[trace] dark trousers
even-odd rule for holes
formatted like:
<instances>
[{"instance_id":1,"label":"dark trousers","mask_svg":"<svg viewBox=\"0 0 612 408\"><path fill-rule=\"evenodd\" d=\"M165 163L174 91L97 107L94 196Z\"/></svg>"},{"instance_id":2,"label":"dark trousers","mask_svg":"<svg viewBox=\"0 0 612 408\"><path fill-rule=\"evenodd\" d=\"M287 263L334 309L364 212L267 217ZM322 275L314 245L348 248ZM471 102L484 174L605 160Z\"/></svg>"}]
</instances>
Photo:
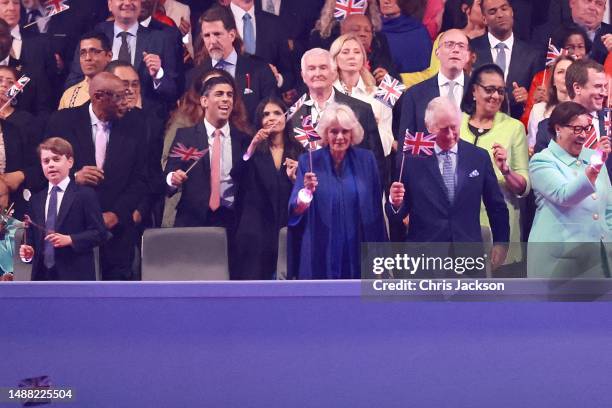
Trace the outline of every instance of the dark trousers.
<instances>
[{"instance_id":1,"label":"dark trousers","mask_svg":"<svg viewBox=\"0 0 612 408\"><path fill-rule=\"evenodd\" d=\"M102 280L132 280L135 278L133 270L133 264L138 233L136 229L133 225L120 225L112 230L113 237L100 247L100 272Z\"/></svg>"}]
</instances>

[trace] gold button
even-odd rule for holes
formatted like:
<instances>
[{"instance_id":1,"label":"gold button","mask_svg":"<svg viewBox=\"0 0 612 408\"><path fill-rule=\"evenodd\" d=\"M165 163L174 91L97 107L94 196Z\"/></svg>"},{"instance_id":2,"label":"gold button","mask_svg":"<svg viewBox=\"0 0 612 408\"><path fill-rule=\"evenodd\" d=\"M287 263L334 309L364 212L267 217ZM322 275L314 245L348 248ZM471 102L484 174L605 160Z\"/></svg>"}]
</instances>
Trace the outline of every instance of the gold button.
<instances>
[{"instance_id":1,"label":"gold button","mask_svg":"<svg viewBox=\"0 0 612 408\"><path fill-rule=\"evenodd\" d=\"M597 199L597 194L595 193L594 192L591 196L592 199L595 200Z\"/></svg>"},{"instance_id":2,"label":"gold button","mask_svg":"<svg viewBox=\"0 0 612 408\"><path fill-rule=\"evenodd\" d=\"M599 215L596 213L595 214L594 213L592 217L594 220L598 220L599 219Z\"/></svg>"}]
</instances>

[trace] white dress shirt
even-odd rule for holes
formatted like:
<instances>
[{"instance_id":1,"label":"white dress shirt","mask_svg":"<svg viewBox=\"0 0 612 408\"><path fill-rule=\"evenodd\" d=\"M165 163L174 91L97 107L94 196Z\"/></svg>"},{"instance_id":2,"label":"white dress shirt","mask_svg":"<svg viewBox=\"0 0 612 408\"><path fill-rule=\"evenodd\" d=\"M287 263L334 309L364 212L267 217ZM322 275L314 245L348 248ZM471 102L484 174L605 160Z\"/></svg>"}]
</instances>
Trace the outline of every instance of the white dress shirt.
<instances>
[{"instance_id":1,"label":"white dress shirt","mask_svg":"<svg viewBox=\"0 0 612 408\"><path fill-rule=\"evenodd\" d=\"M40 15L36 17L36 24L38 27L40 33L47 33L49 21L51 19L45 17L47 13L47 12L44 7L40 6L37 9L40 14ZM26 18L28 17L28 13L34 10L25 8Z\"/></svg>"},{"instance_id":2,"label":"white dress shirt","mask_svg":"<svg viewBox=\"0 0 612 408\"><path fill-rule=\"evenodd\" d=\"M90 120L92 131L92 138L94 146L95 146L97 129L99 125L104 124L106 125L107 132L106 137L106 141L107 141L106 145L108 149L108 144L110 140L110 126L108 122L104 122L99 119L95 114L93 110L91 103L89 106L89 110Z\"/></svg>"},{"instance_id":3,"label":"white dress shirt","mask_svg":"<svg viewBox=\"0 0 612 408\"><path fill-rule=\"evenodd\" d=\"M454 79L455 85L453 92L454 99L458 107L460 106L463 97L464 89L465 78L463 70L458 77ZM441 96L448 96L450 88L449 82L452 81L441 72L439 72L437 76L438 80L438 84L439 90Z\"/></svg>"},{"instance_id":4,"label":"white dress shirt","mask_svg":"<svg viewBox=\"0 0 612 408\"><path fill-rule=\"evenodd\" d=\"M127 41L131 59L131 64L134 65L135 61L136 46L137 38L137 34L139 23L137 22L126 31L131 35L127 35ZM120 33L125 31L116 25L118 24L114 24L114 30L112 46L112 50L113 54L112 59L117 61L122 41L121 37L116 36Z\"/></svg>"},{"instance_id":5,"label":"white dress shirt","mask_svg":"<svg viewBox=\"0 0 612 408\"><path fill-rule=\"evenodd\" d=\"M11 31L11 36L13 37L12 48L11 50L14 58L16 59L20 59L22 46L22 38L19 25L16 25Z\"/></svg>"},{"instance_id":6,"label":"white dress shirt","mask_svg":"<svg viewBox=\"0 0 612 408\"><path fill-rule=\"evenodd\" d=\"M271 2L273 4L274 8L273 14L277 15L278 16L280 14L281 0L262 0L262 9L267 12L271 12L266 9L266 7L267 3Z\"/></svg>"},{"instance_id":7,"label":"white dress shirt","mask_svg":"<svg viewBox=\"0 0 612 408\"><path fill-rule=\"evenodd\" d=\"M228 56L228 57L224 59L225 63L225 68L224 70L231 74L234 79L236 74L237 57L238 57L236 52L234 48L232 51ZM211 62L213 69L219 61L220 60L212 59L211 57Z\"/></svg>"},{"instance_id":8,"label":"white dress shirt","mask_svg":"<svg viewBox=\"0 0 612 408\"><path fill-rule=\"evenodd\" d=\"M310 97L311 98L304 102L304 105L309 106L312 120L313 126L319 122L320 117L327 106L335 101L335 90L332 86L332 91L329 98L324 102L323 106L319 106L315 101L309 94Z\"/></svg>"},{"instance_id":9,"label":"white dress shirt","mask_svg":"<svg viewBox=\"0 0 612 408\"><path fill-rule=\"evenodd\" d=\"M7 66L9 65L10 55L8 55L4 60L0 61L0 66Z\"/></svg>"},{"instance_id":10,"label":"white dress shirt","mask_svg":"<svg viewBox=\"0 0 612 408\"><path fill-rule=\"evenodd\" d=\"M60 189L57 193L57 209L56 207L57 212L56 217L61 207L61 203L63 199L64 194L70 181L71 181L69 177L64 178L61 182L57 184ZM52 183L48 183L48 190L47 197L45 205L45 221L48 213L49 202L51 191L54 186Z\"/></svg>"},{"instance_id":11,"label":"white dress shirt","mask_svg":"<svg viewBox=\"0 0 612 408\"><path fill-rule=\"evenodd\" d=\"M391 152L392 144L395 139L394 138L392 130L392 109L390 108L379 100L374 98L376 86L371 93L368 93L365 85L362 79L359 78L357 85L353 87L350 93L347 93L345 88L339 79L334 82L335 88L344 90L348 95L352 97L367 103L371 106L376 120L385 156L388 156Z\"/></svg>"},{"instance_id":12,"label":"white dress shirt","mask_svg":"<svg viewBox=\"0 0 612 408\"><path fill-rule=\"evenodd\" d=\"M257 32L256 25L255 10L254 5L249 9L251 10L246 11L241 8L237 6L232 2L230 4L230 8L234 16L235 21L237 28L240 37L244 39L244 23L243 19L244 15L248 13L251 17L252 22L254 31L254 38L256 41Z\"/></svg>"},{"instance_id":13,"label":"white dress shirt","mask_svg":"<svg viewBox=\"0 0 612 408\"><path fill-rule=\"evenodd\" d=\"M594 111L590 113L590 114L592 118L592 125L594 126L597 136L597 140L599 141L601 137L600 126L598 112L596 111Z\"/></svg>"},{"instance_id":14,"label":"white dress shirt","mask_svg":"<svg viewBox=\"0 0 612 408\"><path fill-rule=\"evenodd\" d=\"M504 43L507 47L505 50L506 62L506 66L504 69L504 76L505 74L504 80L506 80L508 75L509 67L511 62L511 58L514 41L514 37L512 32L509 38L504 41L500 41L500 40L496 38L489 32L487 35L489 40L493 62L494 64L497 57L498 51L496 47L499 43Z\"/></svg>"}]
</instances>

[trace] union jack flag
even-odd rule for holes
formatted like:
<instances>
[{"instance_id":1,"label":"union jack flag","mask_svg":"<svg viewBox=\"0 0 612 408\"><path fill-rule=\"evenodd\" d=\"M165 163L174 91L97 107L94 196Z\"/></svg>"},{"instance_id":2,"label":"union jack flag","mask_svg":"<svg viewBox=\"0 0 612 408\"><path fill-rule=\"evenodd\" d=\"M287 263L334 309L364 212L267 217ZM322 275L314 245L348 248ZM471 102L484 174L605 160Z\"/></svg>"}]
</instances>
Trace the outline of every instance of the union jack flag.
<instances>
[{"instance_id":1,"label":"union jack flag","mask_svg":"<svg viewBox=\"0 0 612 408\"><path fill-rule=\"evenodd\" d=\"M66 0L49 0L44 3L45 8L48 10L46 17L50 17L64 11L69 9L69 7L66 3Z\"/></svg>"},{"instance_id":2,"label":"union jack flag","mask_svg":"<svg viewBox=\"0 0 612 408\"><path fill-rule=\"evenodd\" d=\"M336 0L334 15L334 18L338 20L342 20L346 19L349 15L356 14L365 14L367 6L367 0Z\"/></svg>"},{"instance_id":3,"label":"union jack flag","mask_svg":"<svg viewBox=\"0 0 612 408\"><path fill-rule=\"evenodd\" d=\"M11 86L8 90L6 94L9 99L12 99L16 97L18 93L22 92L25 86L30 80L30 78L24 75L18 79L16 83Z\"/></svg>"},{"instance_id":4,"label":"union jack flag","mask_svg":"<svg viewBox=\"0 0 612 408\"><path fill-rule=\"evenodd\" d=\"M387 74L386 74L383 79L379 86L375 92L375 98L379 100L384 103L391 108L393 107L406 88L401 82Z\"/></svg>"},{"instance_id":5,"label":"union jack flag","mask_svg":"<svg viewBox=\"0 0 612 408\"><path fill-rule=\"evenodd\" d=\"M556 48L553 44L549 43L548 50L546 57L546 66L552 66L558 57L562 55L567 55L567 50L563 49L563 48L560 50Z\"/></svg>"},{"instance_id":6,"label":"union jack flag","mask_svg":"<svg viewBox=\"0 0 612 408\"><path fill-rule=\"evenodd\" d=\"M605 110L604 123L604 127L606 134L608 137L612 137L612 109L610 108L606 108Z\"/></svg>"},{"instance_id":7,"label":"union jack flag","mask_svg":"<svg viewBox=\"0 0 612 408\"><path fill-rule=\"evenodd\" d=\"M307 94L305 93L287 110L286 115L286 119L289 120L294 116L296 112L300 109L306 100L307 98Z\"/></svg>"},{"instance_id":8,"label":"union jack flag","mask_svg":"<svg viewBox=\"0 0 612 408\"><path fill-rule=\"evenodd\" d=\"M45 375L44 376L22 379L17 386L21 389L49 389L51 386L50 377ZM38 399L30 398L22 398L20 401L23 406L35 406L39 405L50 404L51 400L47 398L36 398Z\"/></svg>"},{"instance_id":9,"label":"union jack flag","mask_svg":"<svg viewBox=\"0 0 612 408\"><path fill-rule=\"evenodd\" d=\"M312 118L310 114L302 119L302 128L294 128L295 135L295 139L299 142L306 148L306 147L311 150L315 150L319 147L317 142L322 139L321 138L316 131L312 123Z\"/></svg>"},{"instance_id":10,"label":"union jack flag","mask_svg":"<svg viewBox=\"0 0 612 408\"><path fill-rule=\"evenodd\" d=\"M403 148L403 152L409 152L413 155L419 155L421 152L428 156L432 155L436 137L436 135L434 134L425 135L423 132L417 132L413 136L407 129L405 136Z\"/></svg>"},{"instance_id":11,"label":"union jack flag","mask_svg":"<svg viewBox=\"0 0 612 408\"><path fill-rule=\"evenodd\" d=\"M177 143L172 149L169 155L169 157L179 158L182 161L198 160L204 156L209 149L201 150L201 151L194 147L187 147L181 143Z\"/></svg>"}]
</instances>

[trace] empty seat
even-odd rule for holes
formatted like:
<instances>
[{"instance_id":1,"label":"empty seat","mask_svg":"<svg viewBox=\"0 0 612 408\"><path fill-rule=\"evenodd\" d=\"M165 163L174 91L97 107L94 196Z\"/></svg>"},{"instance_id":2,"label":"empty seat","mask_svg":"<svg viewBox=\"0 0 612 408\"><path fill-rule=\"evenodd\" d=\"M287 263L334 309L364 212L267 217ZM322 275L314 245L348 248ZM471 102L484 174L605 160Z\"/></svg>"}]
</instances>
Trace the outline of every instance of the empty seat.
<instances>
[{"instance_id":1,"label":"empty seat","mask_svg":"<svg viewBox=\"0 0 612 408\"><path fill-rule=\"evenodd\" d=\"M227 239L225 229L220 227L195 227L191 228L171 228L149 229L144 232L142 240L142 281L179 281L202 280L229 280L229 274L227 252Z\"/></svg>"}]
</instances>

